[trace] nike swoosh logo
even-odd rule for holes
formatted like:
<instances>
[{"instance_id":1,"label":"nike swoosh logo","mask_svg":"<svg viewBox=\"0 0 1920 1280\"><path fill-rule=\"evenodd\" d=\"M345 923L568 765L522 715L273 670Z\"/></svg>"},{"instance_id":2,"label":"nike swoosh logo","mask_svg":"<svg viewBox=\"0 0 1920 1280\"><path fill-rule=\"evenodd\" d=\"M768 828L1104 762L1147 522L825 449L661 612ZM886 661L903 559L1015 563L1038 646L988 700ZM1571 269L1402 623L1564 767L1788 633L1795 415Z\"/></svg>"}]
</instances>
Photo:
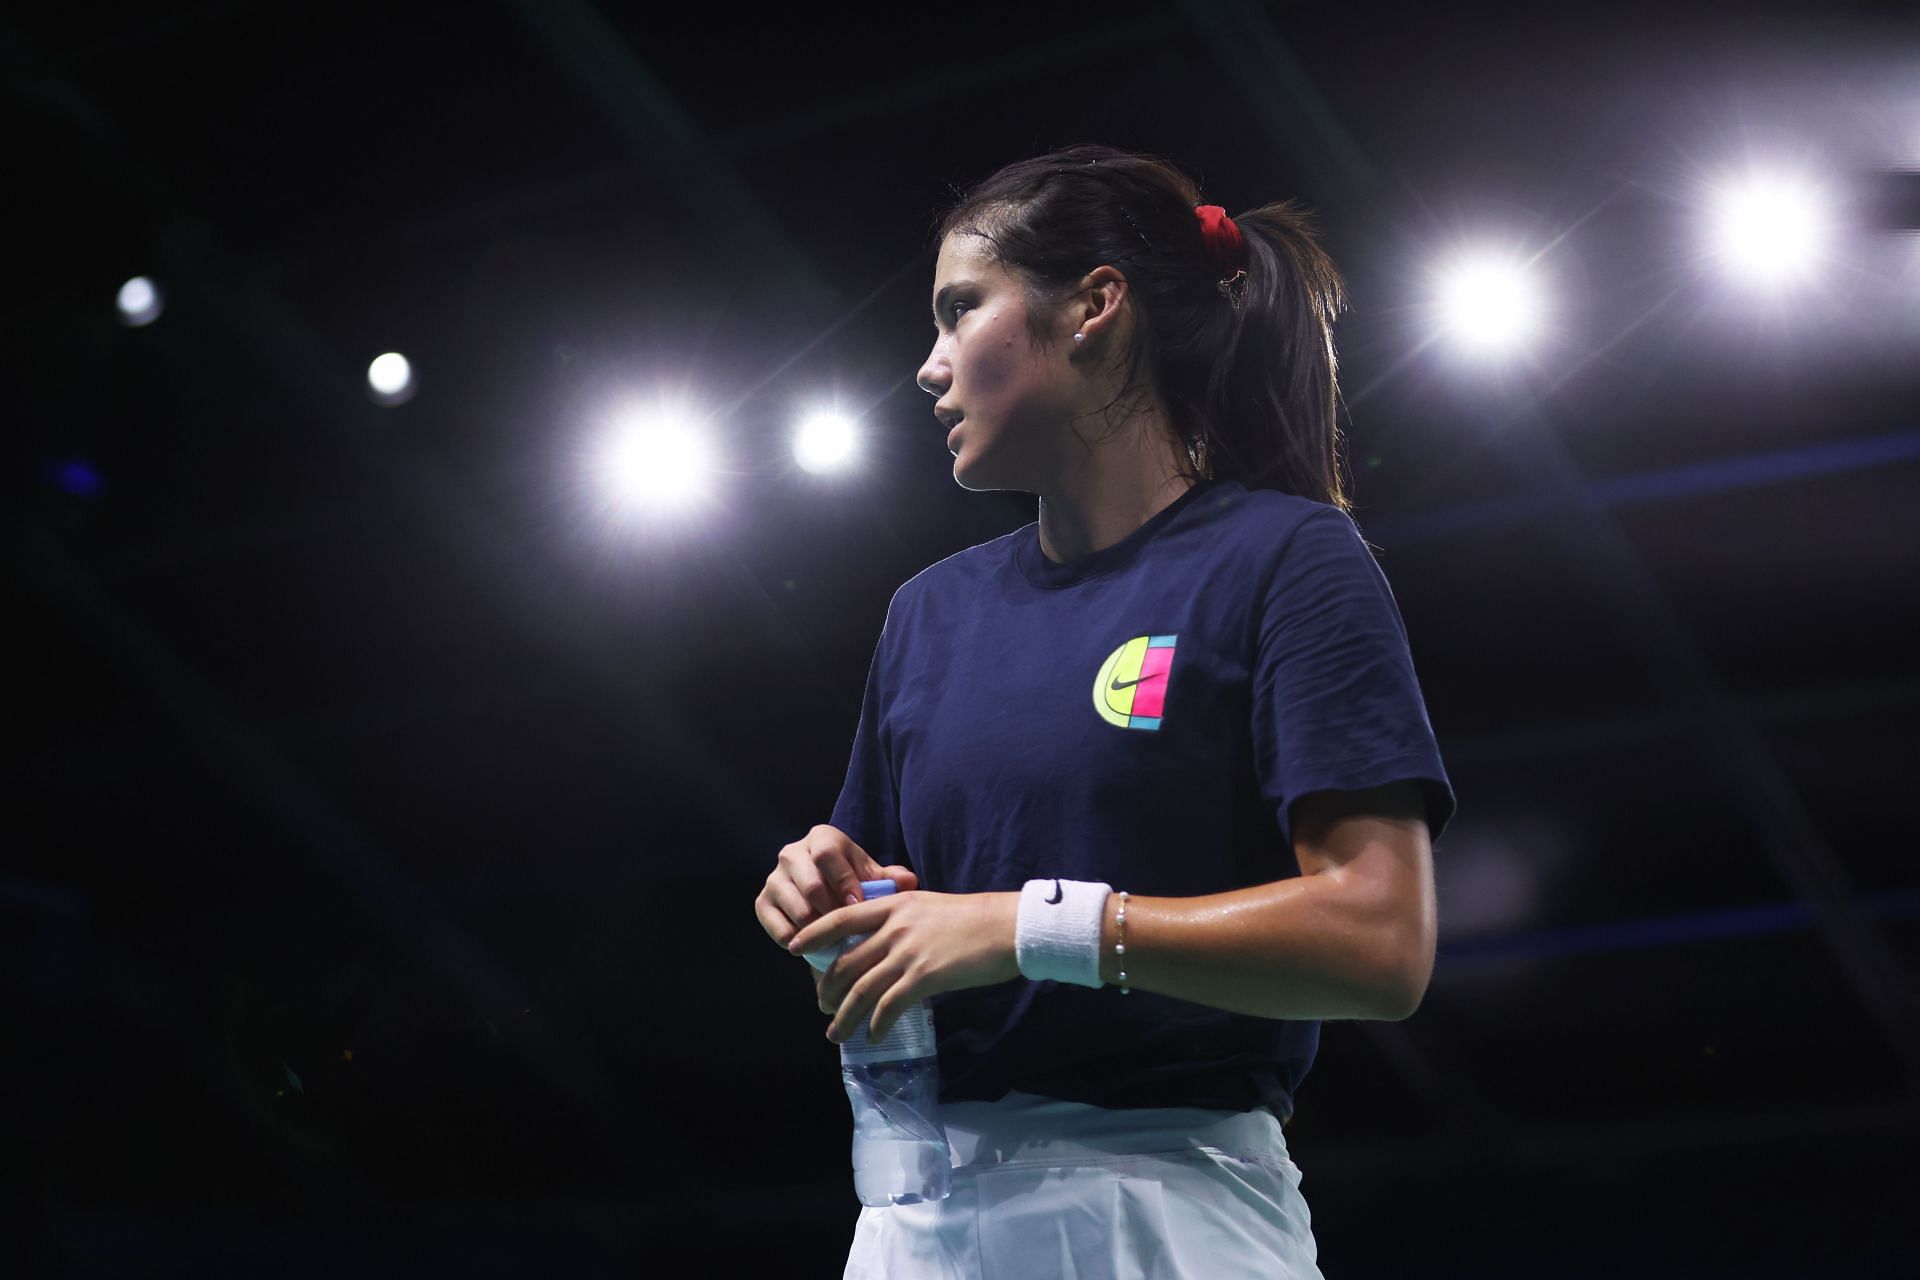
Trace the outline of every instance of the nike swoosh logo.
<instances>
[{"instance_id":1,"label":"nike swoosh logo","mask_svg":"<svg viewBox=\"0 0 1920 1280\"><path fill-rule=\"evenodd\" d=\"M1055 892L1053 896L1045 900L1049 904L1057 904L1062 901L1062 890L1060 880L1056 879Z\"/></svg>"},{"instance_id":2,"label":"nike swoosh logo","mask_svg":"<svg viewBox=\"0 0 1920 1280\"><path fill-rule=\"evenodd\" d=\"M1117 692L1151 679L1159 678L1166 674L1162 672L1124 682L1115 681L1111 685L1111 690Z\"/></svg>"}]
</instances>

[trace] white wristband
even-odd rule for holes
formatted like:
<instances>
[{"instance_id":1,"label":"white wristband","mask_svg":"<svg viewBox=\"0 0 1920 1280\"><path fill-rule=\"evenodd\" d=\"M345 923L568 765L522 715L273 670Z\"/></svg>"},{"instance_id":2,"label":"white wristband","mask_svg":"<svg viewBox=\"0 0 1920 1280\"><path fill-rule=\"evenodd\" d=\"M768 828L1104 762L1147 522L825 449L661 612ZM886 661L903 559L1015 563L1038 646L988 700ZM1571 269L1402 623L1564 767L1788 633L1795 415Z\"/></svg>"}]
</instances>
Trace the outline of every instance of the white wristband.
<instances>
[{"instance_id":1,"label":"white wristband","mask_svg":"<svg viewBox=\"0 0 1920 1280\"><path fill-rule=\"evenodd\" d=\"M1024 883L1017 912L1016 959L1020 974L1034 981L1049 980L1100 988L1100 937L1105 903L1112 889L1106 883L1042 878Z\"/></svg>"}]
</instances>

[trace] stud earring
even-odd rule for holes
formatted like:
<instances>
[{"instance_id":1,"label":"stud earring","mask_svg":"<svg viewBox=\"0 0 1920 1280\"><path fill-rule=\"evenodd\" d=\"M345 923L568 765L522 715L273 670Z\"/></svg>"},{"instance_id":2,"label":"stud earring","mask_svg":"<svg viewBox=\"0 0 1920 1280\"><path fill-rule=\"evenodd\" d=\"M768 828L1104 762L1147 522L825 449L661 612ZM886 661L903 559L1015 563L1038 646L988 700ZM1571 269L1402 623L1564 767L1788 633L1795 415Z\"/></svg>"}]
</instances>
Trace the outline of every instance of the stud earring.
<instances>
[{"instance_id":1,"label":"stud earring","mask_svg":"<svg viewBox=\"0 0 1920 1280\"><path fill-rule=\"evenodd\" d=\"M1084 333L1076 332L1073 336L1073 341L1077 344L1084 341Z\"/></svg>"}]
</instances>

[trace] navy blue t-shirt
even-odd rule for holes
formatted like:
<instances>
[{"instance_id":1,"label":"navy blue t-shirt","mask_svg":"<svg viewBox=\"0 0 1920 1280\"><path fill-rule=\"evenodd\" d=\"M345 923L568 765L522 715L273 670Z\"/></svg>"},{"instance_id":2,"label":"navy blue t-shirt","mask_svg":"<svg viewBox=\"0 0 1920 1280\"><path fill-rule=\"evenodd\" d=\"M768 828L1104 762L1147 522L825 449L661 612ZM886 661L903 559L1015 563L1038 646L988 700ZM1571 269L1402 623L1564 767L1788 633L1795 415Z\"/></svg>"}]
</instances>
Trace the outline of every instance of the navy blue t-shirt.
<instances>
[{"instance_id":1,"label":"navy blue t-shirt","mask_svg":"<svg viewBox=\"0 0 1920 1280\"><path fill-rule=\"evenodd\" d=\"M1183 897L1230 891L1301 874L1291 848L1290 805L1308 792L1418 781L1436 842L1455 808L1390 588L1350 517L1330 505L1227 481L1200 481L1120 542L1063 565L1044 557L1035 523L932 564L894 592L872 662L847 777L830 820L879 863L911 866L923 889L951 893L1017 891L1032 877L1102 881L1137 895ZM1320 1023L1240 1015L1161 995L1021 979L932 997L944 1100L994 1100L1012 1089L1112 1108L1190 1106L1242 1111L1265 1105L1284 1118L1317 1050Z\"/></svg>"}]
</instances>

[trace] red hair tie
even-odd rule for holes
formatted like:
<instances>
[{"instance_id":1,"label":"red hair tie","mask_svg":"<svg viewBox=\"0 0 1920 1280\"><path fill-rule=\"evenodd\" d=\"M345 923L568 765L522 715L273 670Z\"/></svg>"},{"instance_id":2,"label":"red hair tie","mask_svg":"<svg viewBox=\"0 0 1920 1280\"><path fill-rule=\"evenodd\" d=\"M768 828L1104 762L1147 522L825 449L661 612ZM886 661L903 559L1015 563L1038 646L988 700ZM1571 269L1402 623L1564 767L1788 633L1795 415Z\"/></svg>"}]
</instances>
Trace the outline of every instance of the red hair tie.
<instances>
[{"instance_id":1,"label":"red hair tie","mask_svg":"<svg viewBox=\"0 0 1920 1280\"><path fill-rule=\"evenodd\" d=\"M1195 208L1206 247L1221 271L1223 280L1231 278L1246 270L1247 254L1242 233L1223 207L1215 205L1202 205Z\"/></svg>"}]
</instances>

